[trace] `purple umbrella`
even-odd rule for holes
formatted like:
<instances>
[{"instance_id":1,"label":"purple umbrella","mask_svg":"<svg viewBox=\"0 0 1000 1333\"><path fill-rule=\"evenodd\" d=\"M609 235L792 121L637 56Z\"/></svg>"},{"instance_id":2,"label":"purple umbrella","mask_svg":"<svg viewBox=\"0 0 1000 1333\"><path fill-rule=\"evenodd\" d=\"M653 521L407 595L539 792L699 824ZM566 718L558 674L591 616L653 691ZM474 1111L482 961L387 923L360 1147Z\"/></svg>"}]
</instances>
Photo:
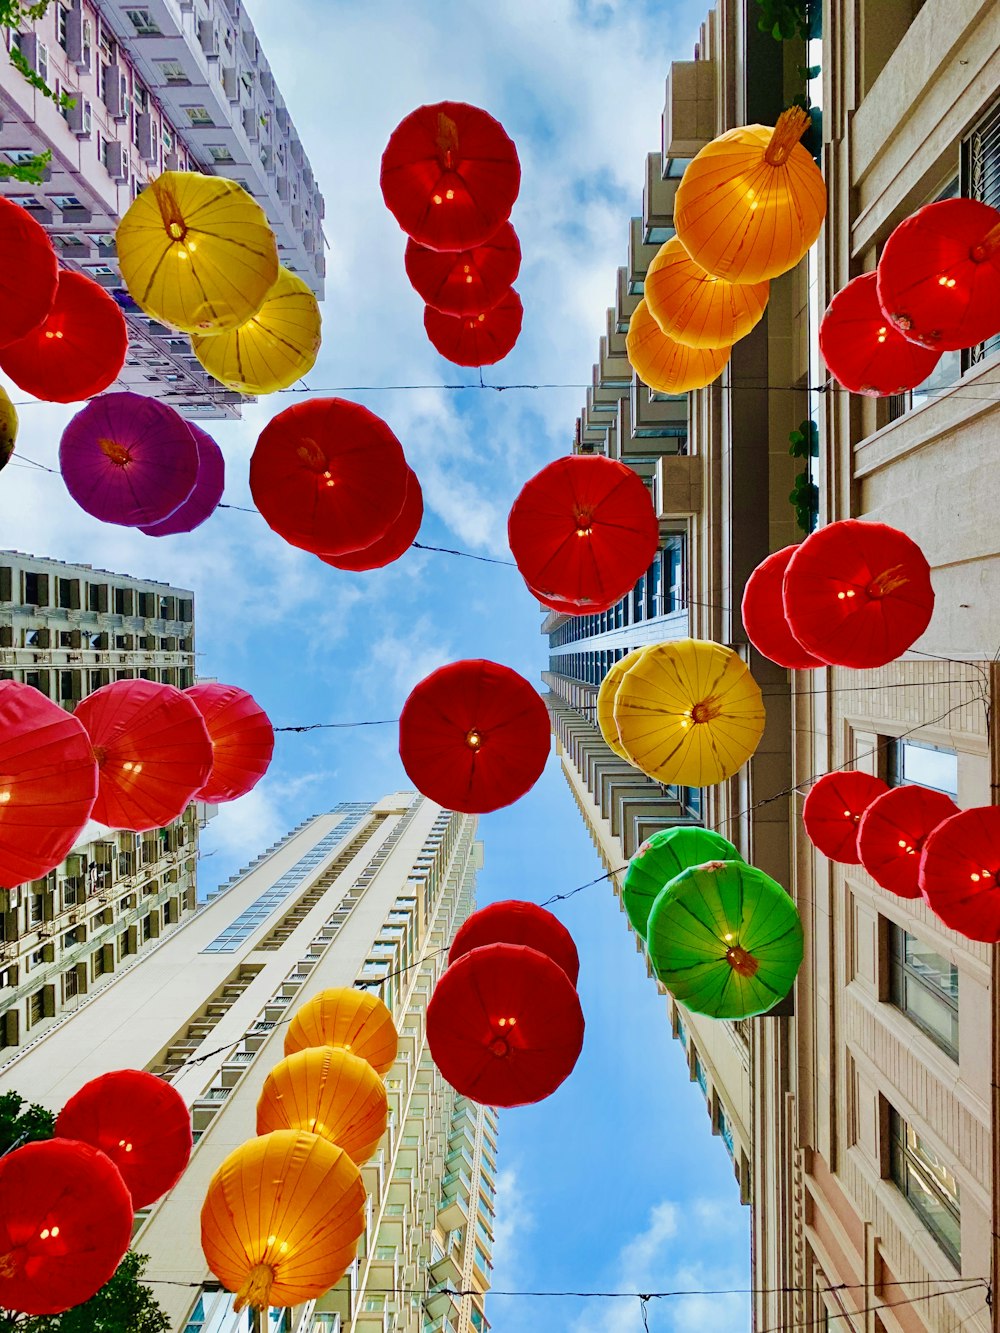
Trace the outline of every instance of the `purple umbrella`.
<instances>
[{"instance_id":1,"label":"purple umbrella","mask_svg":"<svg viewBox=\"0 0 1000 1333\"><path fill-rule=\"evenodd\" d=\"M140 525L140 531L152 537L159 537L192 531L209 518L219 504L224 490L225 474L224 458L218 445L207 433L194 423L188 422L188 426L193 435L198 449L199 465L196 482L188 498L167 518L155 524Z\"/></svg>"},{"instance_id":2,"label":"purple umbrella","mask_svg":"<svg viewBox=\"0 0 1000 1333\"><path fill-rule=\"evenodd\" d=\"M60 466L68 491L85 511L106 522L127 526L156 524L170 515L190 496L198 474L199 453L194 436L186 421L169 405L131 392L105 394L89 402L67 425L60 443Z\"/></svg>"}]
</instances>

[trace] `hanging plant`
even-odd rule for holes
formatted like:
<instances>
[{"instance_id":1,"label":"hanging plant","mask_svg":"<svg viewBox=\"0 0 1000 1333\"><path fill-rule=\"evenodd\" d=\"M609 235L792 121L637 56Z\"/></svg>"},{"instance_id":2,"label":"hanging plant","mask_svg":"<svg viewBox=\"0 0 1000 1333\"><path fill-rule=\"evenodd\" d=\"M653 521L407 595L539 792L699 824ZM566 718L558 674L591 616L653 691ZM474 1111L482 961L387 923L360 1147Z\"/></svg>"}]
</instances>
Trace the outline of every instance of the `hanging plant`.
<instances>
[{"instance_id":1,"label":"hanging plant","mask_svg":"<svg viewBox=\"0 0 1000 1333\"><path fill-rule=\"evenodd\" d=\"M789 455L806 460L806 469L796 476L794 488L789 496L790 503L795 507L798 527L807 534L813 531L817 522L819 497L818 488L811 478L811 460L819 457L819 435L817 423L807 418L789 434Z\"/></svg>"}]
</instances>

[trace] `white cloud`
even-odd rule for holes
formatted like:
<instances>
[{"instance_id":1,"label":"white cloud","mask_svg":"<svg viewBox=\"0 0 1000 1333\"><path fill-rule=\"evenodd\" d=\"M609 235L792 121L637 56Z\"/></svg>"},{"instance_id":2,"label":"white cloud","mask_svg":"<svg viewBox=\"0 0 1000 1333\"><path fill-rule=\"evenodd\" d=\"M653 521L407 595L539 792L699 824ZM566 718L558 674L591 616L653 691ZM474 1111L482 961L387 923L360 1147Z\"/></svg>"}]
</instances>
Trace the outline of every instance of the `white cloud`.
<instances>
[{"instance_id":1,"label":"white cloud","mask_svg":"<svg viewBox=\"0 0 1000 1333\"><path fill-rule=\"evenodd\" d=\"M513 1279L513 1287L518 1287L516 1276L527 1239L536 1227L528 1192L522 1184L521 1173L515 1165L499 1170L496 1180L496 1216L494 1225L493 1268L507 1275L506 1281Z\"/></svg>"}]
</instances>

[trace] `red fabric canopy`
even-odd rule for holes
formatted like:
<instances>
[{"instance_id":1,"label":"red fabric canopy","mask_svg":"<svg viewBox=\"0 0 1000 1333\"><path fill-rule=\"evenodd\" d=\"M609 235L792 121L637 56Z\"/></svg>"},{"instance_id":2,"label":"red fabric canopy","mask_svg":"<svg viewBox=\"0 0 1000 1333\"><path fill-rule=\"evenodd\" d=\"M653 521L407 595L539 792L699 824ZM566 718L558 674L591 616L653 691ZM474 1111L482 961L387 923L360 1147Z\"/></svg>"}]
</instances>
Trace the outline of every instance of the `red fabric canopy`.
<instances>
[{"instance_id":1,"label":"red fabric canopy","mask_svg":"<svg viewBox=\"0 0 1000 1333\"><path fill-rule=\"evenodd\" d=\"M764 656L778 665L790 669L811 669L825 664L805 650L793 635L786 618L782 596L783 577L789 561L798 546L794 544L773 553L765 558L751 574L745 586L742 601L742 617L745 630L753 646Z\"/></svg>"},{"instance_id":2,"label":"red fabric canopy","mask_svg":"<svg viewBox=\"0 0 1000 1333\"><path fill-rule=\"evenodd\" d=\"M425 331L437 351L454 364L473 367L495 364L508 355L515 345L520 334L523 316L523 308L518 294L512 288L491 308L460 316L445 314L426 305L424 315Z\"/></svg>"},{"instance_id":3,"label":"red fabric canopy","mask_svg":"<svg viewBox=\"0 0 1000 1333\"><path fill-rule=\"evenodd\" d=\"M970 939L991 943L1000 943L1000 807L989 806L964 810L939 824L925 842L919 865L919 886L924 899L945 924Z\"/></svg>"},{"instance_id":4,"label":"red fabric canopy","mask_svg":"<svg viewBox=\"0 0 1000 1333\"><path fill-rule=\"evenodd\" d=\"M384 567L399 558L412 545L418 534L423 519L423 498L419 480L411 468L406 469L406 491L402 509L383 536L365 548L335 556L322 554L320 558L325 563L341 570L359 572Z\"/></svg>"},{"instance_id":5,"label":"red fabric canopy","mask_svg":"<svg viewBox=\"0 0 1000 1333\"><path fill-rule=\"evenodd\" d=\"M521 250L514 228L507 221L484 243L471 249L455 252L438 251L409 240L405 252L405 268L412 285L429 307L450 315L471 315L492 309L505 295L517 278L521 260Z\"/></svg>"},{"instance_id":6,"label":"red fabric canopy","mask_svg":"<svg viewBox=\"0 0 1000 1333\"><path fill-rule=\"evenodd\" d=\"M423 795L449 809L466 813L485 813L513 803L534 785L544 768L550 748L548 712L536 690L512 669L484 660L466 660L450 664L433 672L415 687L404 704L399 723L399 753L408 776Z\"/></svg>"},{"instance_id":7,"label":"red fabric canopy","mask_svg":"<svg viewBox=\"0 0 1000 1333\"><path fill-rule=\"evenodd\" d=\"M59 272L56 254L46 231L22 206L0 196L0 250L6 261L0 273L0 348L25 337L46 319L55 298Z\"/></svg>"},{"instance_id":8,"label":"red fabric canopy","mask_svg":"<svg viewBox=\"0 0 1000 1333\"><path fill-rule=\"evenodd\" d=\"M510 1107L537 1102L552 1094L573 1070L583 1046L584 1020L577 992L561 967L536 949L497 942L468 952L448 967L438 983L426 1010L426 1034L431 1053L443 1076L455 1090L483 1104Z\"/></svg>"},{"instance_id":9,"label":"red fabric canopy","mask_svg":"<svg viewBox=\"0 0 1000 1333\"><path fill-rule=\"evenodd\" d=\"M87 729L100 772L98 795L92 810L93 818L108 826L139 831L164 826L179 816L204 785L212 769L212 746L202 715L191 699L170 685L137 679L116 681L91 693L77 704L75 716Z\"/></svg>"},{"instance_id":10,"label":"red fabric canopy","mask_svg":"<svg viewBox=\"0 0 1000 1333\"><path fill-rule=\"evenodd\" d=\"M111 1277L129 1247L133 1217L132 1200L119 1172L107 1156L86 1144L62 1138L28 1143L0 1158L0 1307L32 1315L57 1314L89 1300Z\"/></svg>"},{"instance_id":11,"label":"red fabric canopy","mask_svg":"<svg viewBox=\"0 0 1000 1333\"><path fill-rule=\"evenodd\" d=\"M472 914L456 933L449 952L449 965L473 949L495 943L524 945L543 953L562 968L573 985L577 984L579 972L579 956L571 934L552 913L534 903L518 900L505 900L488 905Z\"/></svg>"},{"instance_id":12,"label":"red fabric canopy","mask_svg":"<svg viewBox=\"0 0 1000 1333\"><path fill-rule=\"evenodd\" d=\"M464 103L444 102L420 107L405 118L392 133L382 158L380 180L383 198L403 230L420 244L442 251L460 251L485 243L509 217L520 186L520 167L515 146L498 121L481 109Z\"/></svg>"},{"instance_id":13,"label":"red fabric canopy","mask_svg":"<svg viewBox=\"0 0 1000 1333\"><path fill-rule=\"evenodd\" d=\"M819 851L831 860L842 864L857 865L861 860L857 845L858 831L864 812L871 803L890 789L884 781L867 773L856 771L838 771L823 775L810 788L803 807L803 822L808 836Z\"/></svg>"},{"instance_id":14,"label":"red fabric canopy","mask_svg":"<svg viewBox=\"0 0 1000 1333\"><path fill-rule=\"evenodd\" d=\"M940 351L919 346L905 337L891 323L880 306L876 290L876 273L870 272L855 278L833 297L820 324L819 339L821 353L831 374L850 392L876 397L899 393L915 388L929 376L939 360Z\"/></svg>"},{"instance_id":15,"label":"red fabric canopy","mask_svg":"<svg viewBox=\"0 0 1000 1333\"><path fill-rule=\"evenodd\" d=\"M32 687L12 681L0 681L0 886L13 887L28 880L44 876L68 855L90 815L98 789L98 772L87 733L81 723Z\"/></svg>"},{"instance_id":16,"label":"red fabric canopy","mask_svg":"<svg viewBox=\"0 0 1000 1333\"><path fill-rule=\"evenodd\" d=\"M791 632L804 648L826 663L857 668L879 667L896 659L918 639L930 623L934 602L929 565L919 547L905 533L880 523L846 519L819 529L798 546L788 563L783 582L783 604Z\"/></svg>"},{"instance_id":17,"label":"red fabric canopy","mask_svg":"<svg viewBox=\"0 0 1000 1333\"><path fill-rule=\"evenodd\" d=\"M126 324L119 306L96 282L82 274L63 269L60 274L54 301L45 319L27 335L0 350L0 368L23 390L45 401L68 403L91 398L111 386L124 366L128 343Z\"/></svg>"},{"instance_id":18,"label":"red fabric canopy","mask_svg":"<svg viewBox=\"0 0 1000 1333\"><path fill-rule=\"evenodd\" d=\"M252 790L268 769L274 749L274 731L267 714L247 691L232 685L213 683L191 686L183 693L195 704L203 719L212 747L212 768L207 781L195 798L210 804L232 801Z\"/></svg>"},{"instance_id":19,"label":"red fabric canopy","mask_svg":"<svg viewBox=\"0 0 1000 1333\"><path fill-rule=\"evenodd\" d=\"M628 593L653 560L659 547L659 524L645 483L625 464L599 456L570 455L549 464L527 482L513 504L507 524L511 552L528 587L543 598L578 605L577 615L606 609Z\"/></svg>"},{"instance_id":20,"label":"red fabric canopy","mask_svg":"<svg viewBox=\"0 0 1000 1333\"><path fill-rule=\"evenodd\" d=\"M250 486L255 503L270 527L292 544L317 553L336 555L362 550L382 538L401 513L406 492L408 470L401 445L386 423L362 406L340 398L314 398L298 404L276 415L261 432L250 463Z\"/></svg>"},{"instance_id":21,"label":"red fabric canopy","mask_svg":"<svg viewBox=\"0 0 1000 1333\"><path fill-rule=\"evenodd\" d=\"M881 887L901 897L912 899L920 897L918 878L920 855L926 839L937 825L958 812L957 806L946 794L916 785L904 785L891 789L875 799L867 808L860 823L857 842L861 863Z\"/></svg>"},{"instance_id":22,"label":"red fabric canopy","mask_svg":"<svg viewBox=\"0 0 1000 1333\"><path fill-rule=\"evenodd\" d=\"M553 597L549 595L541 593L536 589L526 584L528 590L535 599L550 609L563 614L576 615L590 614L595 609L591 606L582 606L578 603Z\"/></svg>"},{"instance_id":23,"label":"red fabric canopy","mask_svg":"<svg viewBox=\"0 0 1000 1333\"><path fill-rule=\"evenodd\" d=\"M898 225L883 248L877 271L879 301L889 320L906 338L938 352L970 347L1000 332L1000 211L984 203L963 197L929 203Z\"/></svg>"},{"instance_id":24,"label":"red fabric canopy","mask_svg":"<svg viewBox=\"0 0 1000 1333\"><path fill-rule=\"evenodd\" d=\"M131 1195L132 1207L136 1210L149 1206L176 1184L188 1162L192 1147L191 1117L185 1101L171 1085L151 1074L132 1069L109 1072L86 1083L65 1105L56 1120L55 1133L59 1138L78 1140L100 1150L114 1163Z\"/></svg>"}]
</instances>

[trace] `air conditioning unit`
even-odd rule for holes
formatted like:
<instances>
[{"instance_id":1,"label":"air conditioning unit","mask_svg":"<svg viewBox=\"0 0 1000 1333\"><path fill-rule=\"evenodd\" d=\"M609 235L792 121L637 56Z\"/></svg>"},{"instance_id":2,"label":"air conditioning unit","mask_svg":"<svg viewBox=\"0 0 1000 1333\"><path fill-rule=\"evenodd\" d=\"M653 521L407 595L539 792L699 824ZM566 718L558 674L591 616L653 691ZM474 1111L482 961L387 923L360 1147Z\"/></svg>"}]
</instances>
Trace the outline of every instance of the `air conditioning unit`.
<instances>
[{"instance_id":1,"label":"air conditioning unit","mask_svg":"<svg viewBox=\"0 0 1000 1333\"><path fill-rule=\"evenodd\" d=\"M106 141L104 147L104 164L112 180L119 184L128 183L129 177L129 168L128 151L125 144L115 141Z\"/></svg>"},{"instance_id":2,"label":"air conditioning unit","mask_svg":"<svg viewBox=\"0 0 1000 1333\"><path fill-rule=\"evenodd\" d=\"M141 158L148 163L155 163L157 159L157 145L152 116L148 111L138 115L136 121L136 141Z\"/></svg>"},{"instance_id":3,"label":"air conditioning unit","mask_svg":"<svg viewBox=\"0 0 1000 1333\"><path fill-rule=\"evenodd\" d=\"M130 113L130 99L128 93L127 77L122 69L117 65L105 66L104 73L105 92L104 98L109 114L117 121L127 121Z\"/></svg>"},{"instance_id":4,"label":"air conditioning unit","mask_svg":"<svg viewBox=\"0 0 1000 1333\"><path fill-rule=\"evenodd\" d=\"M36 33L19 33L17 39L18 47L30 67L44 78L48 78L48 52L44 44L39 41Z\"/></svg>"},{"instance_id":5,"label":"air conditioning unit","mask_svg":"<svg viewBox=\"0 0 1000 1333\"><path fill-rule=\"evenodd\" d=\"M219 54L219 44L217 28L212 20L200 20L198 26L199 41L205 55L210 58L217 58Z\"/></svg>"},{"instance_id":6,"label":"air conditioning unit","mask_svg":"<svg viewBox=\"0 0 1000 1333\"><path fill-rule=\"evenodd\" d=\"M19 887L13 887L8 890L8 904L9 910L13 911L17 909L20 903L20 891Z\"/></svg>"},{"instance_id":7,"label":"air conditioning unit","mask_svg":"<svg viewBox=\"0 0 1000 1333\"><path fill-rule=\"evenodd\" d=\"M178 150L174 149L164 154L164 170L169 171L175 171L179 170L180 164L180 159Z\"/></svg>"},{"instance_id":8,"label":"air conditioning unit","mask_svg":"<svg viewBox=\"0 0 1000 1333\"><path fill-rule=\"evenodd\" d=\"M91 67L93 30L91 21L85 17L78 0L76 6L68 11L66 17L66 50L69 60L81 71L89 71Z\"/></svg>"}]
</instances>

